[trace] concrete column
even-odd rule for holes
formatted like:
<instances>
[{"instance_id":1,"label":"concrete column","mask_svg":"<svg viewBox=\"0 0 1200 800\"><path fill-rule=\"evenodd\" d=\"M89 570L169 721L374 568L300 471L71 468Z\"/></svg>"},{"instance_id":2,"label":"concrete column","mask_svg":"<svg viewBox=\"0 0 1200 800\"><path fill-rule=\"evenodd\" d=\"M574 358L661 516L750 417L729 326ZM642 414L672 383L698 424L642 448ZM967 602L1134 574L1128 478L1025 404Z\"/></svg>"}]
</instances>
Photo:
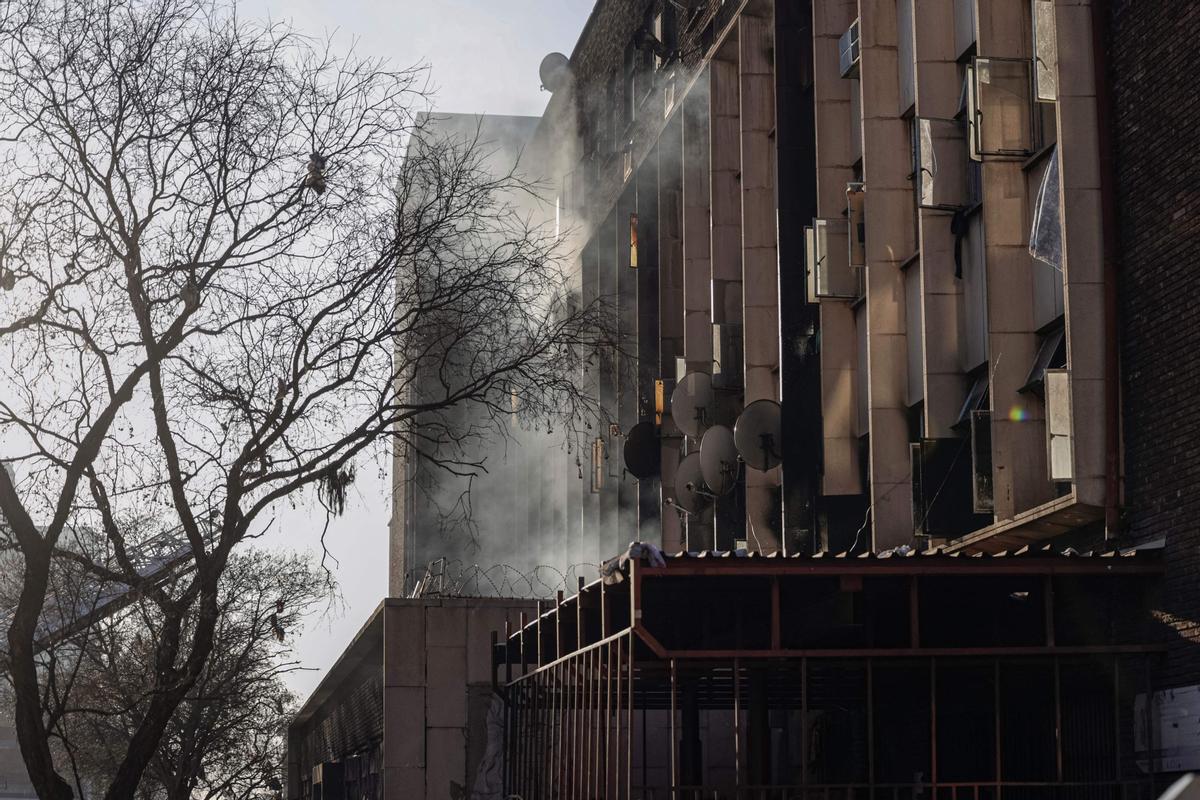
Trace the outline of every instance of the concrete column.
<instances>
[{"instance_id":1,"label":"concrete column","mask_svg":"<svg viewBox=\"0 0 1200 800\"><path fill-rule=\"evenodd\" d=\"M684 101L683 136L683 247L684 353L688 371L711 372L712 341L711 318L711 283L710 199L708 97L709 93L708 73L699 77Z\"/></svg>"},{"instance_id":2,"label":"concrete column","mask_svg":"<svg viewBox=\"0 0 1200 800\"><path fill-rule=\"evenodd\" d=\"M989 348L989 371L991 375L992 444L994 515L1002 521L1051 499L1052 491L1047 472L1043 404L1034 396L1017 392L1027 379L1038 345L1034 315L1034 266L1028 251L1029 235L1026 178L1020 161L985 157L982 170ZM1028 4L993 0L978 0L978 52L993 57L1030 58L1032 49L1031 14Z\"/></svg>"},{"instance_id":3,"label":"concrete column","mask_svg":"<svg viewBox=\"0 0 1200 800\"><path fill-rule=\"evenodd\" d=\"M616 387L616 414L613 420L619 427L619 436L609 436L608 470L616 489L618 512L615 538L611 539L604 559L619 554L630 542L638 539L638 490L636 478L625 474L623 463L623 437L638 420L639 327L638 322L638 270L630 267L631 241L631 215L637 213L636 169L618 200L616 208L615 243L616 249L614 265L617 294L618 338L621 350L618 355L615 373Z\"/></svg>"},{"instance_id":4,"label":"concrete column","mask_svg":"<svg viewBox=\"0 0 1200 800\"><path fill-rule=\"evenodd\" d=\"M1105 321L1101 184L1093 45L1091 36L1092 14L1096 13L1092 0L1055 1L1055 18L1059 64L1057 116L1063 225L1066 336L1071 374L1072 412L1074 429L1074 488L1077 501L1101 507L1105 499L1105 454L1106 378L1104 366Z\"/></svg>"},{"instance_id":5,"label":"concrete column","mask_svg":"<svg viewBox=\"0 0 1200 800\"><path fill-rule=\"evenodd\" d=\"M955 435L950 427L955 423L968 387L966 378L959 368L960 341L959 336L963 297L961 281L955 278L954 237L950 230L951 210L918 209L918 232L920 252L921 304L924 332L922 339L924 370L922 374L926 436L932 438L949 438ZM957 113L961 88L956 60L954 28L944 25L913 25L916 81L916 116L951 121ZM915 20L953 19L955 0L914 0L913 8ZM966 171L967 148L963 144L962 163L953 168L938 169L947 179L955 169Z\"/></svg>"},{"instance_id":6,"label":"concrete column","mask_svg":"<svg viewBox=\"0 0 1200 800\"><path fill-rule=\"evenodd\" d=\"M711 126L710 157L712 225L712 305L710 323L741 326L743 322L742 293L742 251L739 52L737 39L733 38L725 42L711 63L711 89L710 104ZM755 546L746 532L746 519L739 486L732 494L714 499L713 505L715 546L719 549L732 549L737 541L747 539ZM737 376L717 393L722 413L715 422L731 425L733 417L726 412L737 409L740 391L736 386ZM715 360L718 355L714 352L709 358Z\"/></svg>"},{"instance_id":7,"label":"concrete column","mask_svg":"<svg viewBox=\"0 0 1200 800\"><path fill-rule=\"evenodd\" d=\"M904 275L898 266L915 253L914 198L910 179L909 123L900 116L895 0L860 0L861 74L863 162L866 185L865 214L867 274L867 375L872 515L875 549L882 550L912 541L911 478L906 400L907 382L907 349Z\"/></svg>"},{"instance_id":8,"label":"concrete column","mask_svg":"<svg viewBox=\"0 0 1200 800\"><path fill-rule=\"evenodd\" d=\"M577 462L582 473L580 492L580 510L581 524L580 539L575 551L575 561L579 563L599 563L600 495L592 491L592 449L593 439L602 433L600 429L601 422L598 418L594 423L590 438L582 443ZM584 247L582 253L582 297L584 304L594 303L599 295L599 235L595 234ZM596 353L584 381L596 398L600 397L602 365L604 361L602 353Z\"/></svg>"},{"instance_id":9,"label":"concrete column","mask_svg":"<svg viewBox=\"0 0 1200 800\"><path fill-rule=\"evenodd\" d=\"M683 114L677 112L668 122L660 139L658 192L659 224L659 324L660 337L659 378L674 380L676 359L684 355L683 192ZM661 423L661 482L663 498L672 497L681 437L669 414L664 414ZM683 532L680 518L674 510L664 507L662 511L662 547L669 552L683 550Z\"/></svg>"},{"instance_id":10,"label":"concrete column","mask_svg":"<svg viewBox=\"0 0 1200 800\"><path fill-rule=\"evenodd\" d=\"M816 107L817 204L819 217L839 217L846 208L845 185L854 179L854 143L851 92L857 82L841 78L838 68L838 39L857 15L857 2L853 0L814 0L814 92ZM866 431L858 431L855 419L857 384L857 365L854 315L850 303L826 300L820 304L821 353L820 357L824 464L821 493L828 496L860 494L863 490L860 475L858 436Z\"/></svg>"},{"instance_id":11,"label":"concrete column","mask_svg":"<svg viewBox=\"0 0 1200 800\"><path fill-rule=\"evenodd\" d=\"M426 745L426 624L424 603L414 603L397 606L384 605L383 633L384 709L383 795L386 800L425 799Z\"/></svg>"},{"instance_id":12,"label":"concrete column","mask_svg":"<svg viewBox=\"0 0 1200 800\"><path fill-rule=\"evenodd\" d=\"M742 15L738 23L738 66L740 121L741 167L740 178L741 200L744 373L744 404L760 399L780 400L780 339L776 196L775 124L774 19ZM746 492L747 536L752 546L767 552L778 550L781 539L780 468L764 472L746 466Z\"/></svg>"},{"instance_id":13,"label":"concrete column","mask_svg":"<svg viewBox=\"0 0 1200 800\"><path fill-rule=\"evenodd\" d=\"M406 444L397 439L393 444L392 495L392 507L389 525L388 570L388 595L394 597L403 596L404 592L406 574L411 567L410 563L412 556L408 543L409 522L409 461Z\"/></svg>"},{"instance_id":14,"label":"concrete column","mask_svg":"<svg viewBox=\"0 0 1200 800\"><path fill-rule=\"evenodd\" d=\"M742 323L741 190L739 180L741 170L739 104L739 79L737 42L727 42L711 63L711 148L710 153L711 175L712 306L710 323Z\"/></svg>"},{"instance_id":15,"label":"concrete column","mask_svg":"<svg viewBox=\"0 0 1200 800\"><path fill-rule=\"evenodd\" d=\"M712 274L712 246L710 238L709 99L710 66L697 80L683 102L682 236L683 251L684 354L687 371L712 372L711 288ZM686 521L686 537L688 546L694 550L712 546L712 513L688 517Z\"/></svg>"},{"instance_id":16,"label":"concrete column","mask_svg":"<svg viewBox=\"0 0 1200 800\"><path fill-rule=\"evenodd\" d=\"M611 323L619 339L621 330L620 318L621 312L617 276L618 262L617 212L615 208L608 213L597 235L597 260L599 295L609 306L611 313ZM598 494L599 512L599 523L594 540L593 562L598 563L614 554L619 535L619 505L617 481L610 473L608 459L601 458L602 487ZM619 360L614 349L601 354L597 362L599 373L599 397L601 415L596 427L595 435L603 440L605 448L611 448L610 426L618 421L619 410L617 372Z\"/></svg>"}]
</instances>

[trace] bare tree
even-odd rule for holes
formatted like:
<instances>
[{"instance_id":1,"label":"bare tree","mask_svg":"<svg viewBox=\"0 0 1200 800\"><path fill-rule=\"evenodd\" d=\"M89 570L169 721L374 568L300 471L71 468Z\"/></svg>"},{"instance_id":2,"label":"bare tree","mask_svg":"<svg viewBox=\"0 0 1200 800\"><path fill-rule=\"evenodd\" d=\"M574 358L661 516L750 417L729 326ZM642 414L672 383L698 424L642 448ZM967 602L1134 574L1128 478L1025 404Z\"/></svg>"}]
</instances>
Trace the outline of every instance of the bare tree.
<instances>
[{"instance_id":1,"label":"bare tree","mask_svg":"<svg viewBox=\"0 0 1200 800\"><path fill-rule=\"evenodd\" d=\"M288 643L308 615L322 607L330 588L327 574L307 558L254 550L234 554L222 578L214 652L171 720L139 788L141 797L171 800L195 798L249 798L277 783L282 772L287 723L295 703L283 677L299 668ZM112 767L127 747L153 682L153 633L161 624L162 611L153 603L142 602L92 628L85 641L64 644L65 656L74 666L72 698L55 730L56 746L82 786L107 785Z\"/></svg>"},{"instance_id":2,"label":"bare tree","mask_svg":"<svg viewBox=\"0 0 1200 800\"><path fill-rule=\"evenodd\" d=\"M205 674L219 633L221 580L237 544L263 531L278 504L317 487L336 506L359 458L381 437L396 437L454 471L478 470L479 462L457 456L471 440L497 433L514 409L532 419L561 418L568 429L591 405L574 380L602 328L602 309L571 299L552 239L529 224L507 197L536 189L513 175L492 176L482 168L478 141L404 148L422 134L413 112L424 104L425 72L337 55L281 27L251 25L201 0L14 0L0 8L0 173L5 195L0 216L0 443L17 479L0 469L0 507L7 546L20 556L20 594L6 631L18 740L38 795L55 800L74 794L51 742L70 701L74 664L50 659L38 639L56 559L66 559L107 585L125 585L155 606L145 693L103 793L111 799L133 796L179 709ZM169 517L191 566L185 581L155 582L134 561L143 539L163 533L140 523L150 512ZM70 543L71 530L103 532L103 558ZM464 429L460 408L477 409Z\"/></svg>"}]
</instances>

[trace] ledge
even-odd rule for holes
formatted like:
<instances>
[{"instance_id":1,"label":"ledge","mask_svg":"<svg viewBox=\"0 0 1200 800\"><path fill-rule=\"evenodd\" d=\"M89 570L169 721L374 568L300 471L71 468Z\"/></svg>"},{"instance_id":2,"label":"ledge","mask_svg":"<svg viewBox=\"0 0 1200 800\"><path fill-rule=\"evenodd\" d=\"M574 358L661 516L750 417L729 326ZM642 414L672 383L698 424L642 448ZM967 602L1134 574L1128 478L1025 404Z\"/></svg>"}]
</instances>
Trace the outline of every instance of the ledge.
<instances>
[{"instance_id":1,"label":"ledge","mask_svg":"<svg viewBox=\"0 0 1200 800\"><path fill-rule=\"evenodd\" d=\"M974 552L991 553L1019 548L1023 546L1069 533L1087 524L1104 518L1104 508L1078 503L1073 493L1020 513L1011 519L1003 520L962 537L947 542L944 548L947 552Z\"/></svg>"}]
</instances>

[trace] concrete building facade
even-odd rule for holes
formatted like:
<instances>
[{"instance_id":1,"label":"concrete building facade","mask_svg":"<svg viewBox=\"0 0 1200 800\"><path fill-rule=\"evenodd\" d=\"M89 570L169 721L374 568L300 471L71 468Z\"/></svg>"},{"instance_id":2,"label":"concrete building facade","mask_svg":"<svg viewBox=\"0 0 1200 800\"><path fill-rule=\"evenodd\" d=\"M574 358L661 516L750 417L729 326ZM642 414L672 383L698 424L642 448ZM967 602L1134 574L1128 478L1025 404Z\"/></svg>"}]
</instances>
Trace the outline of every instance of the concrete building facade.
<instances>
[{"instance_id":1,"label":"concrete building facade","mask_svg":"<svg viewBox=\"0 0 1200 800\"><path fill-rule=\"evenodd\" d=\"M502 741L503 711L493 691L491 634L520 626L537 609L534 602L488 598L423 599L387 599L377 609L304 705L288 729L287 798L310 800L465 798L498 783L496 760Z\"/></svg>"},{"instance_id":2,"label":"concrete building facade","mask_svg":"<svg viewBox=\"0 0 1200 800\"><path fill-rule=\"evenodd\" d=\"M597 563L640 539L668 552L663 565L634 560L540 611L491 654L490 668L505 701L504 791L528 797L893 797L1153 798L1168 774L1200 767L1199 625L1191 381L1195 356L1190 312L1200 199L1179 159L1192 150L1200 106L1180 61L1193 50L1200 17L1175 3L1087 0L598 0L569 58L570 72L527 142L557 192L552 219L577 256L572 286L582 301L609 299L618 343L580 377L602 405L583 453L543 461L557 488L535 501L555 511L536 552L564 564ZM777 404L781 421L761 470L745 453L716 484L690 471L710 432L736 428L751 404ZM983 741L987 759L957 745Z\"/></svg>"},{"instance_id":3,"label":"concrete building facade","mask_svg":"<svg viewBox=\"0 0 1200 800\"><path fill-rule=\"evenodd\" d=\"M617 322L630 345L597 388L610 410L598 427L613 434L600 450L613 452L636 421L661 418L662 475L637 482L627 474L600 489L597 515L615 517L616 545L650 529L667 549L746 542L754 550L800 552L939 543L989 552L1077 530L1114 534L1119 490L1113 291L1103 252L1092 15L1089 4L818 0L810 4L722 3L685 11L670 3L599 3L572 57L575 82L569 99L555 98L547 112L579 118L589 193L579 210L588 236L580 266L584 286L617 297ZM733 425L742 409L761 398L783 404L783 466L762 473L747 464L735 495L681 518L672 507L674 465L700 445L700 436L685 436L654 399L691 372L712 376L719 397L711 424ZM668 31L665 58L640 45L647 31ZM955 21L954 25L917 25L931 17ZM636 267L630 265L630 230L636 237Z\"/></svg>"}]
</instances>

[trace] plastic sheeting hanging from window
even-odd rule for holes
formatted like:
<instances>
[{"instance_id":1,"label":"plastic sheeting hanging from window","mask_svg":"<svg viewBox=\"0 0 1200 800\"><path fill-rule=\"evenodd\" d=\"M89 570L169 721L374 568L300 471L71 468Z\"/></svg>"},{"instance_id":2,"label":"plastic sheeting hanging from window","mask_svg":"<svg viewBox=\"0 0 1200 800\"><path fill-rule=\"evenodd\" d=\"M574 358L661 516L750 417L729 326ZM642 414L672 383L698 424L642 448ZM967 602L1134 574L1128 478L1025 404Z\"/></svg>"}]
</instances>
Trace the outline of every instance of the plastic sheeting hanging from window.
<instances>
[{"instance_id":1,"label":"plastic sheeting hanging from window","mask_svg":"<svg viewBox=\"0 0 1200 800\"><path fill-rule=\"evenodd\" d=\"M1061 272L1063 267L1061 211L1059 184L1059 165L1056 145L1048 156L1049 161L1036 200L1032 216L1033 220L1029 243L1029 251L1032 256Z\"/></svg>"}]
</instances>

